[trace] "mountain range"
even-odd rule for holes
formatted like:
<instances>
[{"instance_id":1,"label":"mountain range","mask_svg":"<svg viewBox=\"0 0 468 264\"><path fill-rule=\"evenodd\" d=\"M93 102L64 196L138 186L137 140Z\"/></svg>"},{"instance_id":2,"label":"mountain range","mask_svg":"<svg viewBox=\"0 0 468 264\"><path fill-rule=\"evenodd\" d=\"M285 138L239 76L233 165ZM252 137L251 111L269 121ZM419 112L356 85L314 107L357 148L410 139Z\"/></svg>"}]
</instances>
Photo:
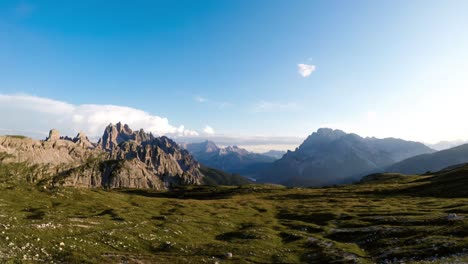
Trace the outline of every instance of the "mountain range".
<instances>
[{"instance_id":1,"label":"mountain range","mask_svg":"<svg viewBox=\"0 0 468 264\"><path fill-rule=\"evenodd\" d=\"M437 143L433 144L426 144L426 145L435 150L439 151L447 149L456 147L464 144L468 144L468 140L463 140L459 139L461 140L445 141L441 141Z\"/></svg>"},{"instance_id":2,"label":"mountain range","mask_svg":"<svg viewBox=\"0 0 468 264\"><path fill-rule=\"evenodd\" d=\"M158 137L141 129L134 131L127 125L118 123L108 125L96 143L91 142L83 132L73 138L60 136L59 132L53 128L45 140L36 140L20 136L0 136L0 146L1 162L19 163L40 168L35 175L35 180L49 184L80 187L129 188L148 188L160 190L166 190L178 185L223 184L245 184L251 182L245 178L254 179L259 182L283 184L289 186L321 186L354 182L368 174L382 172L391 172L409 174L420 174L468 163L468 144L436 152L422 143L393 138L362 137L355 134L327 128L322 128L313 133L295 150L284 153L280 151L272 151L262 154L250 152L237 146L220 147L211 141L179 144L165 136Z\"/></svg>"},{"instance_id":3,"label":"mountain range","mask_svg":"<svg viewBox=\"0 0 468 264\"><path fill-rule=\"evenodd\" d=\"M200 143L191 143L181 144L182 148L186 149L201 163L207 166L232 173L238 173L250 178L260 167L264 167L278 159L274 157L277 156L282 152L272 151L268 152L268 154L262 154L250 152L237 146L219 147L213 142L208 140Z\"/></svg>"},{"instance_id":4,"label":"mountain range","mask_svg":"<svg viewBox=\"0 0 468 264\"><path fill-rule=\"evenodd\" d=\"M127 126L117 122L117 125L110 124L106 127L102 136L97 143L92 143L83 133L79 133L75 138L61 137L56 129L51 130L47 139L43 141L17 136L0 136L0 153L4 153L2 162L18 163L27 166L36 166L41 175L35 175L34 180L43 182L50 186L58 185L90 188L94 187L115 188L147 188L161 190L165 190L177 185L196 185L208 183L225 184L223 181L231 176L208 168L202 169L199 163L189 152L167 137L156 137L142 130L134 131ZM246 180L240 180L240 176L236 176L238 182L249 182Z\"/></svg>"},{"instance_id":5,"label":"mountain range","mask_svg":"<svg viewBox=\"0 0 468 264\"><path fill-rule=\"evenodd\" d=\"M280 159L258 173L258 178L263 182L278 183L293 186L319 186L332 184L352 182L369 173L381 171L395 163L416 155L433 153L433 150L421 143L392 138L379 139L375 138L364 138L354 134L348 134L340 130L334 130L326 128L322 128L308 137L295 151L289 151Z\"/></svg>"}]
</instances>

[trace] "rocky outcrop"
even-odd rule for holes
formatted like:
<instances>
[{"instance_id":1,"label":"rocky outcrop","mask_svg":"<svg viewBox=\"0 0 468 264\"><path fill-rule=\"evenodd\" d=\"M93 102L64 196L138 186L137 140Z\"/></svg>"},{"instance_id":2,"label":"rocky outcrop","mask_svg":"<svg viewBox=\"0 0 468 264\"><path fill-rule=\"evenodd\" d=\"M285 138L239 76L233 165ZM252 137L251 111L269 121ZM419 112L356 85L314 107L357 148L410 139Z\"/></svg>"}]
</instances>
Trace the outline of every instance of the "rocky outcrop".
<instances>
[{"instance_id":1,"label":"rocky outcrop","mask_svg":"<svg viewBox=\"0 0 468 264\"><path fill-rule=\"evenodd\" d=\"M54 129L52 129L51 131L50 129L49 135L46 139L46 141L51 142L51 141L55 141L60 139L60 134L58 130Z\"/></svg>"},{"instance_id":2,"label":"rocky outcrop","mask_svg":"<svg viewBox=\"0 0 468 264\"><path fill-rule=\"evenodd\" d=\"M28 138L9 136L0 136L0 152L4 152L13 155L8 161L15 162L26 162L32 164L38 164L56 166L73 166L81 163L90 157L97 155L102 151L86 149L69 140L57 138L59 132L55 130L56 131L51 131L50 136L44 141L35 140Z\"/></svg>"},{"instance_id":3,"label":"rocky outcrop","mask_svg":"<svg viewBox=\"0 0 468 264\"><path fill-rule=\"evenodd\" d=\"M119 124L107 126L102 136L95 146L81 131L74 139L61 137L58 131L54 129L50 131L49 136L44 142L28 138L0 136L0 152L4 152L12 155L6 162L25 162L49 167L51 184L91 188L92 187L121 188L149 188L161 190L167 189L174 185L195 184L202 184L204 175L200 171L200 165L186 150L182 149L173 141L166 137L154 137L151 133L147 133L143 130L133 131L128 126Z\"/></svg>"},{"instance_id":4,"label":"rocky outcrop","mask_svg":"<svg viewBox=\"0 0 468 264\"><path fill-rule=\"evenodd\" d=\"M84 148L93 148L95 147L94 144L92 144L88 138L83 132L79 132L75 138L71 140L74 142L74 143Z\"/></svg>"}]
</instances>

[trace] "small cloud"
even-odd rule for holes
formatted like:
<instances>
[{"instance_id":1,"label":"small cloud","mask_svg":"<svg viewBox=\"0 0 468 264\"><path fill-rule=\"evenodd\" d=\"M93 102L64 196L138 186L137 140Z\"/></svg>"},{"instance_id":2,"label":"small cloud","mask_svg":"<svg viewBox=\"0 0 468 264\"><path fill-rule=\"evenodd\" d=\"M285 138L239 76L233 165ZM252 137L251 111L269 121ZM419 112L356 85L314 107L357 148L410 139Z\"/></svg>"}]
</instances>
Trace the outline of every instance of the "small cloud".
<instances>
[{"instance_id":1,"label":"small cloud","mask_svg":"<svg viewBox=\"0 0 468 264\"><path fill-rule=\"evenodd\" d=\"M207 134L212 135L215 133L214 129L210 126L207 125L203 130L203 132Z\"/></svg>"},{"instance_id":2,"label":"small cloud","mask_svg":"<svg viewBox=\"0 0 468 264\"><path fill-rule=\"evenodd\" d=\"M301 76L305 78L310 76L316 69L316 67L315 65L307 64L298 64L298 72Z\"/></svg>"},{"instance_id":3,"label":"small cloud","mask_svg":"<svg viewBox=\"0 0 468 264\"><path fill-rule=\"evenodd\" d=\"M199 133L197 131L193 130L185 129L184 125L182 125L177 128L177 132L176 133L172 133L178 136L187 137L195 137L199 136Z\"/></svg>"},{"instance_id":4,"label":"small cloud","mask_svg":"<svg viewBox=\"0 0 468 264\"><path fill-rule=\"evenodd\" d=\"M200 103L204 103L208 101L206 98L199 96L198 96L194 97L194 99L195 101Z\"/></svg>"},{"instance_id":5,"label":"small cloud","mask_svg":"<svg viewBox=\"0 0 468 264\"><path fill-rule=\"evenodd\" d=\"M261 100L254 107L254 112L273 112L277 111L294 110L299 108L298 104L294 102L280 103L282 102L273 102Z\"/></svg>"},{"instance_id":6,"label":"small cloud","mask_svg":"<svg viewBox=\"0 0 468 264\"><path fill-rule=\"evenodd\" d=\"M233 104L229 102L223 101L219 101L213 100L200 96L195 96L194 99L197 102L203 104L212 105L210 106L215 106L220 109L221 109L232 106Z\"/></svg>"}]
</instances>

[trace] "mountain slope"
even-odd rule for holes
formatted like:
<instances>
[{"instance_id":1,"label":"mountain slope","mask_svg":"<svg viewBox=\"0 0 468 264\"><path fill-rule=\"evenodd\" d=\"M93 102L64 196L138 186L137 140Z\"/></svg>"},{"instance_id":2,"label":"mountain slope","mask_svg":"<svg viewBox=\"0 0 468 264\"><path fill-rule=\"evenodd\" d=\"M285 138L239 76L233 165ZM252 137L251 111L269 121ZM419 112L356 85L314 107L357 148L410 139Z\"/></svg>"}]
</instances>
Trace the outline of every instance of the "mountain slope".
<instances>
[{"instance_id":1,"label":"mountain slope","mask_svg":"<svg viewBox=\"0 0 468 264\"><path fill-rule=\"evenodd\" d=\"M237 174L233 174L227 173L223 171L211 168L205 166L201 166L200 170L204 175L203 182L204 184L216 186L217 185L243 185L247 184L252 183L252 182L245 178Z\"/></svg>"},{"instance_id":2,"label":"mountain slope","mask_svg":"<svg viewBox=\"0 0 468 264\"><path fill-rule=\"evenodd\" d=\"M445 150L439 151L434 153L415 156L404 160L393 165L385 169L390 172L396 172L408 174L419 174L424 173L428 171L438 171L450 166L468 162L468 144L467 144Z\"/></svg>"},{"instance_id":3,"label":"mountain slope","mask_svg":"<svg viewBox=\"0 0 468 264\"><path fill-rule=\"evenodd\" d=\"M315 132L306 139L301 146L294 151L289 151L280 160L276 161L261 173L261 181L279 183L295 186L318 186L331 184L351 182L358 179L362 176L369 173L379 171L388 166L396 162L411 156L420 154L433 152L431 149L421 143L405 141L400 139L389 138L385 139L367 138L363 138L355 134L347 134L342 131L323 128Z\"/></svg>"},{"instance_id":4,"label":"mountain slope","mask_svg":"<svg viewBox=\"0 0 468 264\"><path fill-rule=\"evenodd\" d=\"M419 175L410 175L398 173L377 173L366 176L361 179L360 184L379 184L381 185L388 184L407 186L402 188L384 191L387 193L395 193L404 194L410 196L426 196L444 198L464 198L468 197L468 164L461 164L459 165L450 167L436 172Z\"/></svg>"},{"instance_id":5,"label":"mountain slope","mask_svg":"<svg viewBox=\"0 0 468 264\"><path fill-rule=\"evenodd\" d=\"M199 143L192 143L181 145L185 148L201 163L207 166L232 173L240 173L245 176L251 177L251 173L254 168L263 164L271 163L276 160L274 157L264 155L250 152L236 146L229 146L225 148L219 148L212 140Z\"/></svg>"}]
</instances>

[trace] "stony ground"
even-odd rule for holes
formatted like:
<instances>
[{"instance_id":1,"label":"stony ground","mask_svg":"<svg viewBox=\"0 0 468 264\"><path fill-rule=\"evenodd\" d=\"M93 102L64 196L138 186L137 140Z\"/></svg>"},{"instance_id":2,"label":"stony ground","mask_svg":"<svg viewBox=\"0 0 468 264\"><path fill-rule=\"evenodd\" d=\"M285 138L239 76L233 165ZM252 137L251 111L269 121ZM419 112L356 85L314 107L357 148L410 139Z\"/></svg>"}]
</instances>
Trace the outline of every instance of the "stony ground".
<instances>
[{"instance_id":1,"label":"stony ground","mask_svg":"<svg viewBox=\"0 0 468 264\"><path fill-rule=\"evenodd\" d=\"M339 187L316 189L290 189L277 186L251 185L240 187L188 187L169 193L134 190L123 190L113 191L64 188L45 190L30 184L2 185L0 192L0 262L23 262L108 263L113 262L138 263L375 263L468 263L468 219L463 218L468 212L468 198L445 198L419 194L414 190L428 183L425 176L413 176L394 180Z\"/></svg>"}]
</instances>

